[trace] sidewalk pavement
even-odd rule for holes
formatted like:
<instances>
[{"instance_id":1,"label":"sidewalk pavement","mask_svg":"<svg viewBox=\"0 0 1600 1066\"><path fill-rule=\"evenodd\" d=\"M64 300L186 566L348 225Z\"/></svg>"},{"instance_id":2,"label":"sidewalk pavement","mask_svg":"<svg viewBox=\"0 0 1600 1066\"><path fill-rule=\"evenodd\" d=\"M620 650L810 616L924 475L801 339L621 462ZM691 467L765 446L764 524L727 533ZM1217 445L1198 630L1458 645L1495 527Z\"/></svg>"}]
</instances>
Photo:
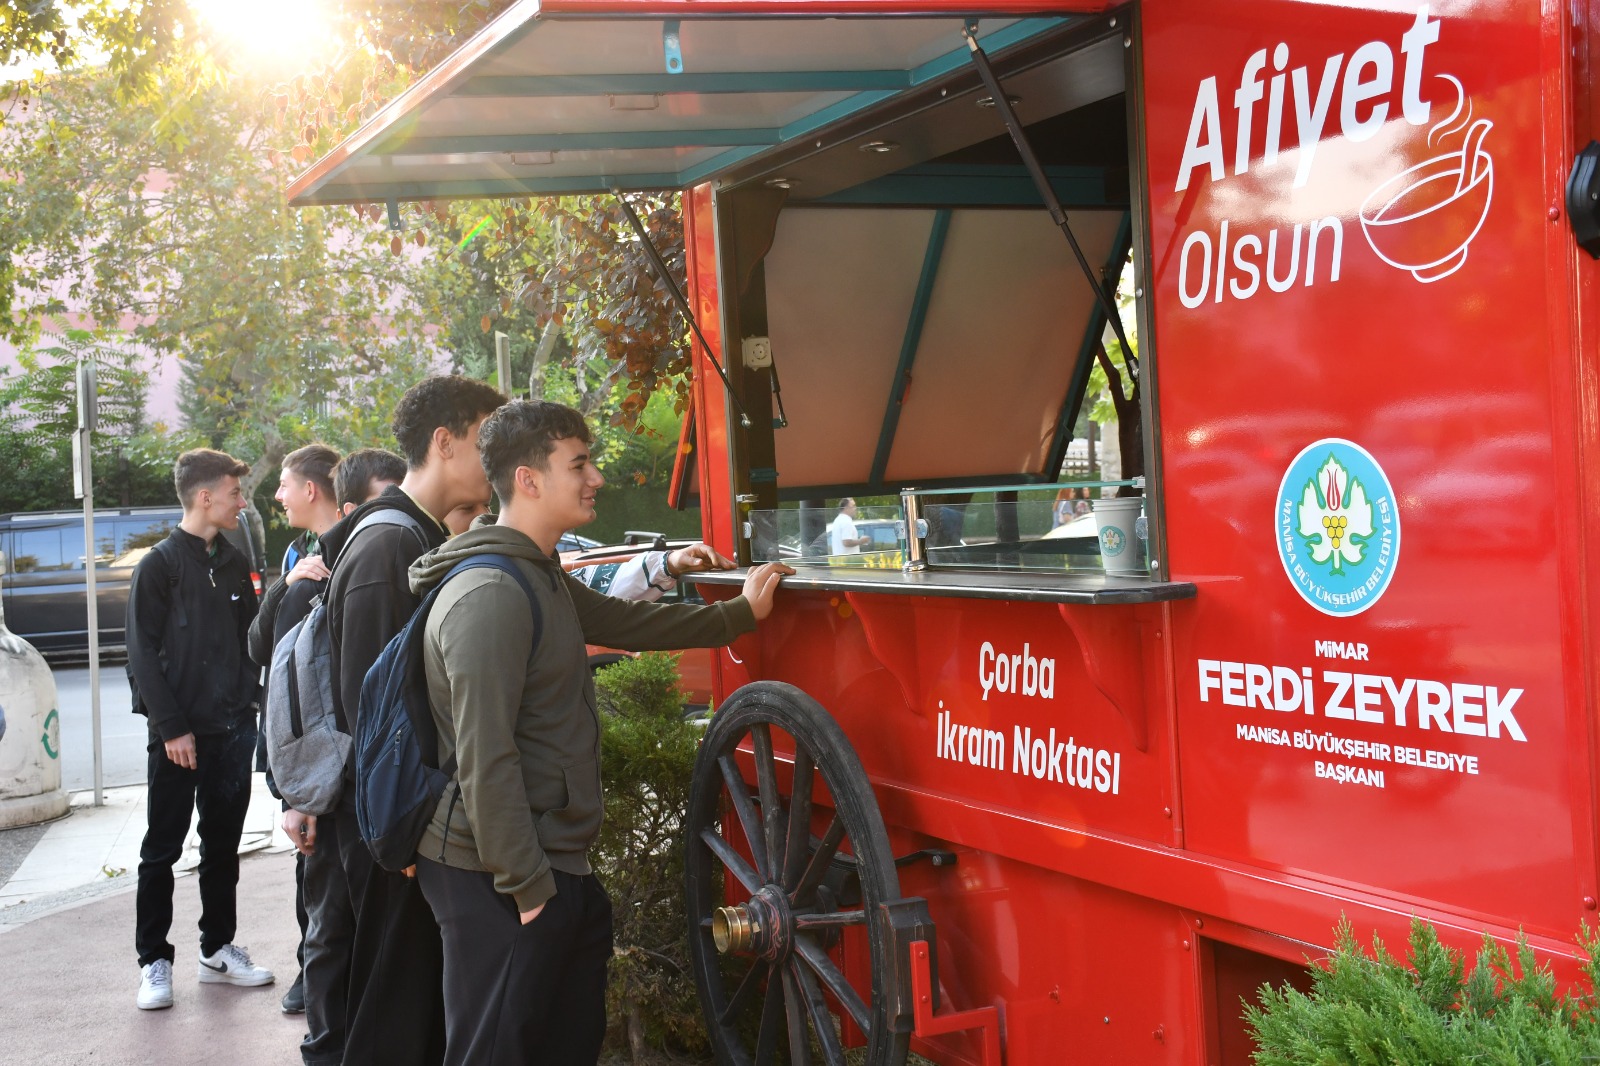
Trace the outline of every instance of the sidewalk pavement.
<instances>
[{"instance_id":1,"label":"sidewalk pavement","mask_svg":"<svg viewBox=\"0 0 1600 1066\"><path fill-rule=\"evenodd\" d=\"M136 877L140 847L146 826L145 785L105 789L103 807L94 808L92 791L72 793L70 815L51 824L10 878L0 884L0 933L68 903L131 887ZM252 774L252 796L239 851L242 855L261 850L292 852L292 846L280 828L281 806L265 788L263 775ZM193 870L199 863L196 815L185 843L185 852L174 870L181 875Z\"/></svg>"},{"instance_id":2,"label":"sidewalk pavement","mask_svg":"<svg viewBox=\"0 0 1600 1066\"><path fill-rule=\"evenodd\" d=\"M279 808L256 775L245 831L238 898L239 942L278 976L276 985L252 989L198 984L198 941L197 840L192 830L178 868L172 941L177 950L174 978L175 1007L147 1013L133 1006L139 978L133 947L136 870L145 821L144 786L107 790L105 807L92 807L92 793L74 793L71 814L50 826L10 879L0 886L0 972L5 974L0 1010L5 1061L41 1066L90 1063L176 1066L234 1061L271 1066L297 1066L304 1019L282 1015L278 1002L297 974L293 851L278 826Z\"/></svg>"}]
</instances>

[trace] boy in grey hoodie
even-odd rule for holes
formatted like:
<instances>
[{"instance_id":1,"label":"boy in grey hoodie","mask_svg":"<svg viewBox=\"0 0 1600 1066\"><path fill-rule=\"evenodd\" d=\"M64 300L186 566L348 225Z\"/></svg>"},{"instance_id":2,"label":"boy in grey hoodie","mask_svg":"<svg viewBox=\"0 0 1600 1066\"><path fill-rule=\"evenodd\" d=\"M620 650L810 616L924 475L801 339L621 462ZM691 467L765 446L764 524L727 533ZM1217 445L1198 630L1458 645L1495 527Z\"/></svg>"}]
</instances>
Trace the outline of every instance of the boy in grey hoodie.
<instances>
[{"instance_id":1,"label":"boy in grey hoodie","mask_svg":"<svg viewBox=\"0 0 1600 1066\"><path fill-rule=\"evenodd\" d=\"M419 846L417 878L443 934L447 1064L593 1066L604 1036L606 964L612 952L611 907L586 858L601 823L600 732L585 643L640 650L722 646L754 628L769 612L784 566L772 563L752 570L739 598L709 606L667 605L609 599L562 572L555 545L562 532L593 520L595 493L604 481L588 455L592 438L578 411L555 403L513 402L496 411L482 426L478 442L485 471L502 505L498 525L470 530L419 559L411 568L412 591L422 597L457 563L477 553L511 556L536 595L534 604L509 574L488 567L465 571L440 592L426 624L424 655L431 708L439 731L439 758L455 754L459 768Z\"/></svg>"}]
</instances>

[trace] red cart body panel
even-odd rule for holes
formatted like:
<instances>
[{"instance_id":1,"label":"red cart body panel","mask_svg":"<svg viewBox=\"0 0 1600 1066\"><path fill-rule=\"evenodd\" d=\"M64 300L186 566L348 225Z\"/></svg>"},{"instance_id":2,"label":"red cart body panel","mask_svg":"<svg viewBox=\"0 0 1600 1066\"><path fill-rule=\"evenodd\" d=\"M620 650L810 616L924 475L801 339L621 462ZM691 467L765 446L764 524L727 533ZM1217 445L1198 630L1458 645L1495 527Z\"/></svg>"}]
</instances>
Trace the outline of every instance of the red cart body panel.
<instances>
[{"instance_id":1,"label":"red cart body panel","mask_svg":"<svg viewBox=\"0 0 1600 1066\"><path fill-rule=\"evenodd\" d=\"M1002 61L1042 41L1081 50L1127 83L1090 100L1126 95L1130 204L1077 185L1088 208L1130 213L1145 371L1151 572L1194 593L1134 603L895 593L796 579L758 631L713 656L718 703L752 680L788 681L827 708L859 755L897 854L946 848L955 865L905 865L900 890L929 901L943 1010L998 1009L1006 1063L1246 1062L1238 1000L1265 981L1302 981L1341 917L1394 945L1420 915L1457 948L1525 933L1564 980L1577 975L1575 935L1597 912L1596 574L1600 572L1600 265L1575 242L1564 191L1577 152L1599 133L1600 9L1590 0L1327 3L1310 0L1148 0L1136 5L1018 3L981 9ZM724 198L759 184L788 191L827 150L858 185L877 179L859 155L962 63L958 7L939 0L559 0L521 3L295 184L300 203L647 188L683 176L689 300L712 352L695 342L693 475L710 544L748 559L752 503L783 479L769 439L758 455L710 355L742 386L740 304L779 223L737 248ZM674 51L733 115L770 66L817 91L851 62L851 20L866 20L874 47L895 43L881 19L900 19L926 50L885 74L884 86L760 128L691 129L693 107L661 110L665 141L633 110L571 153L604 149L590 174L544 179L444 139L408 161L404 133L438 98L476 122L464 99L492 96L485 72L539 97L618 65L668 99ZM568 111L528 107L526 151L561 164ZM942 1064L983 1061L975 1031L920 1038L913 1046ZM581 71L520 68L560 60L563 26L597 49ZM859 939L836 952L857 989L869 986ZM695 24L711 26L739 49L696 52ZM948 448L1009 426L949 424ZM890 356L900 404L916 402L909 365ZM485 113L503 147L516 110ZM854 490L843 484L790 486L831 498ZM679 152L668 173L651 170L664 144ZM971 389L985 389L984 355L975 352Z\"/></svg>"}]
</instances>

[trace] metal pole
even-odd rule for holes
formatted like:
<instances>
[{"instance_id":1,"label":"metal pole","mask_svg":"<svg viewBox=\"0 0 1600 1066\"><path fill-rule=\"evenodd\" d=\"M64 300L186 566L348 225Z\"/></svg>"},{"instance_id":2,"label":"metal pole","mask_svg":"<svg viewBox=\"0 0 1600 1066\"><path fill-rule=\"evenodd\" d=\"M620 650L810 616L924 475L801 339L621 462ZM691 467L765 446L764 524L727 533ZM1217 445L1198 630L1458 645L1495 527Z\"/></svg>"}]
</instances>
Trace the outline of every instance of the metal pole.
<instances>
[{"instance_id":1,"label":"metal pole","mask_svg":"<svg viewBox=\"0 0 1600 1066\"><path fill-rule=\"evenodd\" d=\"M497 369L497 385L500 391L510 399L515 399L515 391L511 382L511 363L509 337L504 332L496 331L495 336L496 363Z\"/></svg>"},{"instance_id":2,"label":"metal pole","mask_svg":"<svg viewBox=\"0 0 1600 1066\"><path fill-rule=\"evenodd\" d=\"M92 433L88 430L81 430L81 455L84 496L85 575L89 668L89 682L93 738L93 762L94 806L103 806L103 746L100 689L100 669L95 534L92 477Z\"/></svg>"},{"instance_id":3,"label":"metal pole","mask_svg":"<svg viewBox=\"0 0 1600 1066\"><path fill-rule=\"evenodd\" d=\"M97 583L97 557L94 524L92 437L97 425L97 382L96 365L92 358L82 358L78 364L76 377L77 393L77 429L74 435L74 468L75 488L84 506L85 579L93 758L94 806L103 807L103 744L101 715Z\"/></svg>"}]
</instances>

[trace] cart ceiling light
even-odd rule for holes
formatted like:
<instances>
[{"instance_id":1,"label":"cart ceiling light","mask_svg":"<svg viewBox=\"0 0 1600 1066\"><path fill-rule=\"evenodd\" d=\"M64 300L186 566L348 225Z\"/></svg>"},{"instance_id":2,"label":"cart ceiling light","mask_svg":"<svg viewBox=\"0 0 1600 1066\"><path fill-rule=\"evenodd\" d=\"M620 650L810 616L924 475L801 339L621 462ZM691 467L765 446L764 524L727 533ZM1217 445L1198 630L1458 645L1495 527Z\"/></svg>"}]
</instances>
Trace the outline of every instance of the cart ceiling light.
<instances>
[{"instance_id":1,"label":"cart ceiling light","mask_svg":"<svg viewBox=\"0 0 1600 1066\"><path fill-rule=\"evenodd\" d=\"M699 0L520 0L293 182L288 192L294 205L681 189L754 164L785 145L815 140L862 110L971 70L970 53L960 33L969 9L935 14L890 0L748 0L736 6ZM1003 16L980 16L979 39L995 55L1104 10L1105 2L1012 0ZM239 14L263 8L272 12L275 28L296 26L279 4L266 6L227 0L206 0L207 5Z\"/></svg>"}]
</instances>

